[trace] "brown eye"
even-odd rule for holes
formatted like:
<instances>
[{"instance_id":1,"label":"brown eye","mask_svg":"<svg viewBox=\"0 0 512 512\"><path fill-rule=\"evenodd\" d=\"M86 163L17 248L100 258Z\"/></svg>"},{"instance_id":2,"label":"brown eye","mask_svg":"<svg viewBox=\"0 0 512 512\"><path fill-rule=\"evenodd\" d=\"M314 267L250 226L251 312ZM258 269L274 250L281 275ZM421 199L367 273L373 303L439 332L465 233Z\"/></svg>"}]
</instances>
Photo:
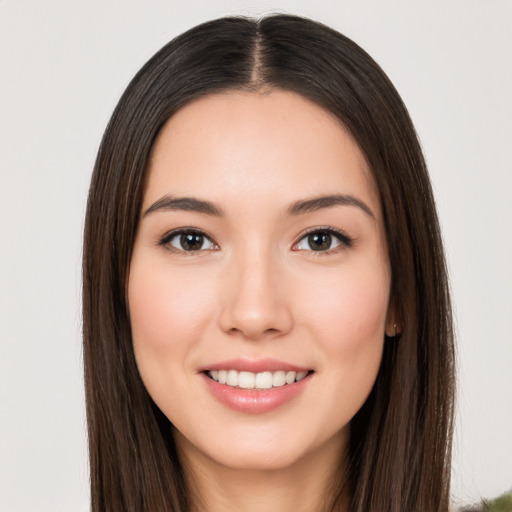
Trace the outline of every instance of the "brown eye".
<instances>
[{"instance_id":1,"label":"brown eye","mask_svg":"<svg viewBox=\"0 0 512 512\"><path fill-rule=\"evenodd\" d=\"M337 248L341 246L350 247L353 240L343 233L330 229L319 229L311 232L299 240L295 247L295 250L322 252L326 252Z\"/></svg>"},{"instance_id":2,"label":"brown eye","mask_svg":"<svg viewBox=\"0 0 512 512\"><path fill-rule=\"evenodd\" d=\"M204 250L215 249L215 244L208 237L201 232L188 230L186 231L173 232L165 236L160 243L160 245L166 245L173 249L178 251L193 252Z\"/></svg>"},{"instance_id":3,"label":"brown eye","mask_svg":"<svg viewBox=\"0 0 512 512\"><path fill-rule=\"evenodd\" d=\"M199 250L203 248L204 236L200 234L196 233L189 233L185 234L181 234L179 237L179 242L182 249L186 251L190 251Z\"/></svg>"},{"instance_id":4,"label":"brown eye","mask_svg":"<svg viewBox=\"0 0 512 512\"><path fill-rule=\"evenodd\" d=\"M332 238L330 234L322 232L318 232L320 233L315 233L308 236L307 239L310 248L314 251L324 251L330 249L332 242Z\"/></svg>"}]
</instances>

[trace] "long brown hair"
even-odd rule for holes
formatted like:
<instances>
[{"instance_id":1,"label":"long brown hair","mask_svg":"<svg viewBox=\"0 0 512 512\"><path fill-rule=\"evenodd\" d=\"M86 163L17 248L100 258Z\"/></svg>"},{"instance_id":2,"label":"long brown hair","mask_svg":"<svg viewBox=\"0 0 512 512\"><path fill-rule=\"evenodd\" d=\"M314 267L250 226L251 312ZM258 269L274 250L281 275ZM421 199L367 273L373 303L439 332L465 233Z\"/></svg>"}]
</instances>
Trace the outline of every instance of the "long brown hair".
<instances>
[{"instance_id":1,"label":"long brown hair","mask_svg":"<svg viewBox=\"0 0 512 512\"><path fill-rule=\"evenodd\" d=\"M92 177L85 225L83 271L83 327L85 378L93 512L183 512L191 509L189 496L168 421L151 400L139 376L133 352L126 295L126 284L151 148L163 124L181 107L199 96L232 89L254 91L275 88L297 92L334 113L351 132L369 162L381 199L392 274L391 299L402 329L398 337L386 339L380 371L370 396L352 421L348 463L352 511L444 512L448 509L454 386L454 353L450 302L441 236L426 165L410 117L394 86L373 59L351 40L322 24L291 15L274 15L257 20L233 17L207 22L184 33L163 47L135 76L116 107L103 138Z\"/></svg>"}]
</instances>

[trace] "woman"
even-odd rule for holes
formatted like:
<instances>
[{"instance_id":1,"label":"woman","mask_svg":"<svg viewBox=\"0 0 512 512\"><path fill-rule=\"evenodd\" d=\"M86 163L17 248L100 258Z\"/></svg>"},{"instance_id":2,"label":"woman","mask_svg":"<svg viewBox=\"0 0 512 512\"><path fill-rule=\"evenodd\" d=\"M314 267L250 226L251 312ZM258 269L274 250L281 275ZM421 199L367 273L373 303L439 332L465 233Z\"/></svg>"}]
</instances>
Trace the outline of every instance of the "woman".
<instances>
[{"instance_id":1,"label":"woman","mask_svg":"<svg viewBox=\"0 0 512 512\"><path fill-rule=\"evenodd\" d=\"M174 511L197 510L440 511L448 508L454 377L452 331L447 280L440 233L425 162L407 111L391 83L375 62L353 42L323 25L293 16L277 15L261 19L225 18L200 25L170 42L140 70L119 102L102 141L91 184L84 242L84 351L93 510Z\"/></svg>"}]
</instances>

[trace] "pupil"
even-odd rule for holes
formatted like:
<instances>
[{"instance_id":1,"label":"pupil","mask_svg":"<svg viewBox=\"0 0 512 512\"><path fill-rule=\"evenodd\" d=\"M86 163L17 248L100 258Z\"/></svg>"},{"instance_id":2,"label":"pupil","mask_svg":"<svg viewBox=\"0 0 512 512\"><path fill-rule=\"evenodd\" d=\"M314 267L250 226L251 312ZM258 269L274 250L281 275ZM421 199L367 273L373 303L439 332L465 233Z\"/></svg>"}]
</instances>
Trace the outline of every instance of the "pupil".
<instances>
[{"instance_id":1,"label":"pupil","mask_svg":"<svg viewBox=\"0 0 512 512\"><path fill-rule=\"evenodd\" d=\"M316 233L308 236L308 241L310 246L312 250L317 251L326 250L330 248L331 244L331 236L327 233Z\"/></svg>"},{"instance_id":2,"label":"pupil","mask_svg":"<svg viewBox=\"0 0 512 512\"><path fill-rule=\"evenodd\" d=\"M180 242L184 250L198 250L202 247L203 243L203 236L199 234L193 233L188 233L186 234L182 234Z\"/></svg>"}]
</instances>

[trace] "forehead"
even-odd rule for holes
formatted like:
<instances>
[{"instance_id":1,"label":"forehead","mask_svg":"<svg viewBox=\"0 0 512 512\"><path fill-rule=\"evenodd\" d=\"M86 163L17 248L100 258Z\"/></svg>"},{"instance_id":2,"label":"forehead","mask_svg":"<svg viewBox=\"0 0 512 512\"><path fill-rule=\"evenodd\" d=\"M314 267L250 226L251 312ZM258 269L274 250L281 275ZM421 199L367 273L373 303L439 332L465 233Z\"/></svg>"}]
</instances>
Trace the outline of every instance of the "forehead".
<instances>
[{"instance_id":1,"label":"forehead","mask_svg":"<svg viewBox=\"0 0 512 512\"><path fill-rule=\"evenodd\" d=\"M338 118L313 102L293 92L273 90L263 93L228 92L206 96L189 103L169 119L162 129L154 145L148 170L149 174L144 204L146 205L163 194L207 194L209 199L220 201L237 198L268 199L270 195L282 201L292 201L300 197L339 193L355 194L371 204L376 214L379 209L378 195L365 156L351 135Z\"/></svg>"}]
</instances>

